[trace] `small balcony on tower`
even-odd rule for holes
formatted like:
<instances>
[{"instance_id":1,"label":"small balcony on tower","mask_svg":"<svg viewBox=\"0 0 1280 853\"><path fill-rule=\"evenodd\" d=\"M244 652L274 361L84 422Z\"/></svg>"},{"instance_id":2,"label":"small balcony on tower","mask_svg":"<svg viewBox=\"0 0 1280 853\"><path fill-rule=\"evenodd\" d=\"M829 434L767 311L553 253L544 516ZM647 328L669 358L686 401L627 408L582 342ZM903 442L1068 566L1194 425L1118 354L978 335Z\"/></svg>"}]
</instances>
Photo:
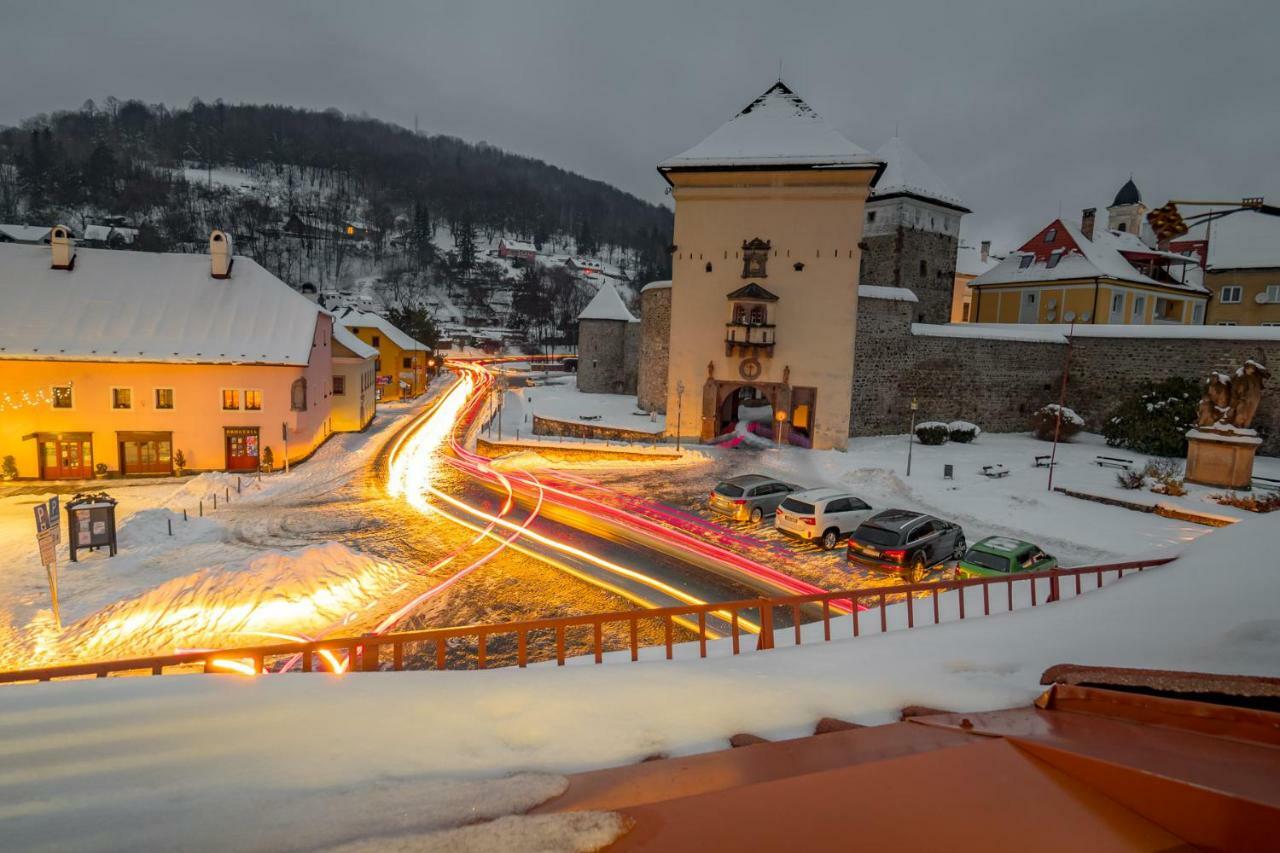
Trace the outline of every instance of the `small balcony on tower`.
<instances>
[{"instance_id":1,"label":"small balcony on tower","mask_svg":"<svg viewBox=\"0 0 1280 853\"><path fill-rule=\"evenodd\" d=\"M726 356L757 357L762 356L771 357L776 341L776 325L771 321L772 303L778 302L778 297L754 282L727 294L731 306L730 319L726 324L725 340Z\"/></svg>"}]
</instances>

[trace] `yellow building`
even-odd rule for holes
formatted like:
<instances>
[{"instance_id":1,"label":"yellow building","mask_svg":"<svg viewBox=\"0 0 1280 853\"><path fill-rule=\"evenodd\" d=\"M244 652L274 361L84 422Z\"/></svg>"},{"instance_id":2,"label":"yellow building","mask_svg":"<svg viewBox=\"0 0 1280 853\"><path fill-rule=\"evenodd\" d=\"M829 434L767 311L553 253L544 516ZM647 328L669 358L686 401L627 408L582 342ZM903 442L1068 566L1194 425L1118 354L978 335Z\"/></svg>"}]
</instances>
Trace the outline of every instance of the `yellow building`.
<instances>
[{"instance_id":1,"label":"yellow building","mask_svg":"<svg viewBox=\"0 0 1280 853\"><path fill-rule=\"evenodd\" d=\"M429 362L432 356L431 348L416 340L381 316L351 308L343 308L334 313L337 321L378 352L375 364L375 397L378 402L388 402L417 397L425 391L428 380Z\"/></svg>"},{"instance_id":2,"label":"yellow building","mask_svg":"<svg viewBox=\"0 0 1280 853\"><path fill-rule=\"evenodd\" d=\"M855 319L865 201L884 163L843 137L780 81L696 146L659 164L659 171L672 187L675 213L667 415L668 433L710 440L743 420L743 411L766 412L788 440L818 448L845 448L849 437Z\"/></svg>"},{"instance_id":3,"label":"yellow building","mask_svg":"<svg viewBox=\"0 0 1280 853\"><path fill-rule=\"evenodd\" d=\"M1198 258L1202 266L1204 286L1213 295L1208 310L1207 323L1217 325L1247 325L1280 326L1280 216L1262 210L1240 209L1212 217L1210 221L1196 225L1189 233L1173 241L1170 250Z\"/></svg>"},{"instance_id":4,"label":"yellow building","mask_svg":"<svg viewBox=\"0 0 1280 853\"><path fill-rule=\"evenodd\" d=\"M230 238L217 230L210 237L210 255L147 253L76 248L64 226L54 227L50 246L0 244L0 433L0 457L13 456L20 478L81 479L92 477L97 466L125 475L172 473L179 452L189 470L257 471L268 447L276 465L308 456L331 433L332 325L330 317L249 258L232 256Z\"/></svg>"},{"instance_id":5,"label":"yellow building","mask_svg":"<svg viewBox=\"0 0 1280 853\"><path fill-rule=\"evenodd\" d=\"M973 297L971 285L974 279L994 268L1004 257L992 253L991 241L983 240L976 246L961 240L958 247L951 306L950 319L951 323L968 322L975 318L971 317Z\"/></svg>"},{"instance_id":6,"label":"yellow building","mask_svg":"<svg viewBox=\"0 0 1280 853\"><path fill-rule=\"evenodd\" d=\"M969 315L979 323L1193 324L1203 324L1209 295L1195 275L1195 259L1150 247L1122 221L1125 228L1095 228L1093 208L1085 211L1081 228L1060 219L1051 222L1017 250L971 282L973 306Z\"/></svg>"}]
</instances>

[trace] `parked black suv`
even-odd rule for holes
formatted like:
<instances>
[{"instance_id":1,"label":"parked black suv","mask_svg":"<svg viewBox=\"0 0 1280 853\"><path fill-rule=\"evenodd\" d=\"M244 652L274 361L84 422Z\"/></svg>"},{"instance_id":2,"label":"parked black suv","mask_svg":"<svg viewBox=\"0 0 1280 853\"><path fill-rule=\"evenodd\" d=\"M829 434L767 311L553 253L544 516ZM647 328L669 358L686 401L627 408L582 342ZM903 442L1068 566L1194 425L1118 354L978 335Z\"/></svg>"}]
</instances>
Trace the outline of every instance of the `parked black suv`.
<instances>
[{"instance_id":1,"label":"parked black suv","mask_svg":"<svg viewBox=\"0 0 1280 853\"><path fill-rule=\"evenodd\" d=\"M857 528L849 538L847 549L848 562L894 572L907 572L913 581L921 579L928 568L948 560L961 558L966 550L966 542L960 526L923 513L900 509L890 509L871 517Z\"/></svg>"}]
</instances>

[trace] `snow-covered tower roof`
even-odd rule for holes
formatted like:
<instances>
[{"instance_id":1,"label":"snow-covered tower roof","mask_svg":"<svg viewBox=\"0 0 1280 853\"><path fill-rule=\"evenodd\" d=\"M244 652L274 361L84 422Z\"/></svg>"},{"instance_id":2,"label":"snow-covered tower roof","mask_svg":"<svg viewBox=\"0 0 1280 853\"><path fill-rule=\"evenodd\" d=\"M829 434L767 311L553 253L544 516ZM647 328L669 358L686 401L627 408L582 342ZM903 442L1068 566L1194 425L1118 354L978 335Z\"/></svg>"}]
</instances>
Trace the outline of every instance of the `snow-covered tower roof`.
<instances>
[{"instance_id":1,"label":"snow-covered tower roof","mask_svg":"<svg viewBox=\"0 0 1280 853\"><path fill-rule=\"evenodd\" d=\"M774 167L781 168L801 168L841 166L851 168L875 168L881 165L879 159L850 141L828 124L801 98L782 82L778 82L752 101L735 116L693 147L658 164L659 172L688 169L718 169Z\"/></svg>"},{"instance_id":2,"label":"snow-covered tower roof","mask_svg":"<svg viewBox=\"0 0 1280 853\"><path fill-rule=\"evenodd\" d=\"M872 200L881 200L892 197L909 196L940 204L964 213L971 212L960 199L915 152L908 147L899 137L894 136L875 152L875 157L884 161L886 166L873 192Z\"/></svg>"},{"instance_id":3,"label":"snow-covered tower roof","mask_svg":"<svg viewBox=\"0 0 1280 853\"><path fill-rule=\"evenodd\" d=\"M584 309L578 316L577 320L613 320L625 322L637 322L637 318L633 316L612 284L608 282L603 282L596 294Z\"/></svg>"}]
</instances>

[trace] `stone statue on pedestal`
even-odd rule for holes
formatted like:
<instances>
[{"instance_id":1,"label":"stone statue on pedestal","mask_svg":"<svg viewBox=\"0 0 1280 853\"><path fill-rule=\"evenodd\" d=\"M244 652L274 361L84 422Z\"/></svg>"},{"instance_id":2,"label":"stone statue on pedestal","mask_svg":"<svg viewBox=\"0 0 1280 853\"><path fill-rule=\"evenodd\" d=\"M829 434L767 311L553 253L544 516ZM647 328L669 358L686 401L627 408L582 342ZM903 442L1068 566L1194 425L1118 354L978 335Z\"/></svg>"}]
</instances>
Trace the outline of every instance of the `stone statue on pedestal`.
<instances>
[{"instance_id":1,"label":"stone statue on pedestal","mask_svg":"<svg viewBox=\"0 0 1280 853\"><path fill-rule=\"evenodd\" d=\"M1197 411L1197 425L1187 433L1188 445L1186 476L1187 481L1209 485L1247 489L1251 487L1254 455L1261 441L1251 426L1260 404L1264 381L1271 375L1266 366L1252 358L1232 373L1214 372L1205 380L1205 392Z\"/></svg>"}]
</instances>

